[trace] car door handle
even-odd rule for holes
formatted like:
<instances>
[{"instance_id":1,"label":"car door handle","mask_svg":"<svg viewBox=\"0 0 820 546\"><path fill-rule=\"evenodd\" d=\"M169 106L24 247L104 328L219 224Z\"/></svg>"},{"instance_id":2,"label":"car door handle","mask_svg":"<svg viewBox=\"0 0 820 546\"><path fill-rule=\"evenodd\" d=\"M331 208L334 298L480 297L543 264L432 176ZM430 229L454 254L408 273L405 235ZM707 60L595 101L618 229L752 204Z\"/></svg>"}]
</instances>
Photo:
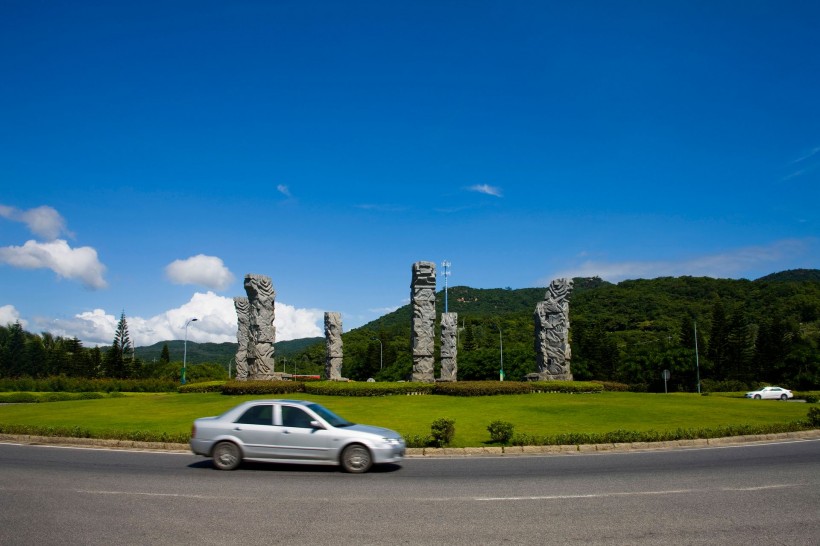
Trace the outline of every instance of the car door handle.
<instances>
[{"instance_id":1,"label":"car door handle","mask_svg":"<svg viewBox=\"0 0 820 546\"><path fill-rule=\"evenodd\" d=\"M284 434L290 434L290 431L286 429L281 432Z\"/></svg>"}]
</instances>

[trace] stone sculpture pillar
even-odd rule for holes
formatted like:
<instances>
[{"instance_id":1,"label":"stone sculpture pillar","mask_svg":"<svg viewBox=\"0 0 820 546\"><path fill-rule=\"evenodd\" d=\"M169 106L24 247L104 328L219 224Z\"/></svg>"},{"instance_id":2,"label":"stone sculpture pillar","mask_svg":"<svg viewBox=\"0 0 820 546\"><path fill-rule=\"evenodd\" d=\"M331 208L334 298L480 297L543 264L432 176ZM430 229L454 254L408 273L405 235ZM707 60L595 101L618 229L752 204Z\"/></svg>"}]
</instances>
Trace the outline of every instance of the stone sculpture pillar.
<instances>
[{"instance_id":1,"label":"stone sculpture pillar","mask_svg":"<svg viewBox=\"0 0 820 546\"><path fill-rule=\"evenodd\" d=\"M441 370L440 381L457 381L457 313L450 312L441 314Z\"/></svg>"},{"instance_id":2,"label":"stone sculpture pillar","mask_svg":"<svg viewBox=\"0 0 820 546\"><path fill-rule=\"evenodd\" d=\"M572 380L570 366L571 352L569 340L569 299L573 285L572 279L563 278L553 280L549 286L544 301L538 303L534 312L535 332L535 346L538 374L530 374L529 379L546 380Z\"/></svg>"},{"instance_id":3,"label":"stone sculpture pillar","mask_svg":"<svg viewBox=\"0 0 820 546\"><path fill-rule=\"evenodd\" d=\"M342 368L343 358L342 325L341 314L337 312L324 312L324 318L326 345L326 353L325 374L328 380L342 380L341 372Z\"/></svg>"},{"instance_id":4,"label":"stone sculpture pillar","mask_svg":"<svg viewBox=\"0 0 820 546\"><path fill-rule=\"evenodd\" d=\"M436 310L435 309L435 291L436 281L435 266L433 262L420 261L413 264L412 269L411 297L413 317L411 338L413 357L413 366L412 381L419 382L434 382L434 331Z\"/></svg>"},{"instance_id":5,"label":"stone sculpture pillar","mask_svg":"<svg viewBox=\"0 0 820 546\"><path fill-rule=\"evenodd\" d=\"M249 336L247 360L248 364L248 379L255 380L269 380L274 378L274 349L275 337L274 316L275 292L270 278L262 275L247 274L244 283L249 303Z\"/></svg>"},{"instance_id":6,"label":"stone sculpture pillar","mask_svg":"<svg viewBox=\"0 0 820 546\"><path fill-rule=\"evenodd\" d=\"M235 297L234 302L237 318L238 325L237 336L238 348L235 359L235 379L239 381L245 381L248 377L248 364L247 360L249 333L249 315L250 311L248 298L244 297Z\"/></svg>"}]
</instances>

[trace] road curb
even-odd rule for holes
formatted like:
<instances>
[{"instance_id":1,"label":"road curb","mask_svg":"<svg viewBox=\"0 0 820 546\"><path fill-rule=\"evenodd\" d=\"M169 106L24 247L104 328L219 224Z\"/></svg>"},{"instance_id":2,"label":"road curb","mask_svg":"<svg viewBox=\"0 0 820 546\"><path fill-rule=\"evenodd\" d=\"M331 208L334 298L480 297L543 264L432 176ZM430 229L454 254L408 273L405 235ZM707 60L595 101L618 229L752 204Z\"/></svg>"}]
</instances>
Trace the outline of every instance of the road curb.
<instances>
[{"instance_id":1,"label":"road curb","mask_svg":"<svg viewBox=\"0 0 820 546\"><path fill-rule=\"evenodd\" d=\"M621 452L650 451L689 448L715 447L764 442L796 440L820 440L820 429L772 434L654 442L534 446L480 447L452 448L407 448L406 458L440 458L485 457L572 454L585 454L599 452ZM189 444L165 442L146 442L140 441L22 435L0 434L0 443L13 443L29 445L49 445L53 446L173 452L190 453Z\"/></svg>"}]
</instances>

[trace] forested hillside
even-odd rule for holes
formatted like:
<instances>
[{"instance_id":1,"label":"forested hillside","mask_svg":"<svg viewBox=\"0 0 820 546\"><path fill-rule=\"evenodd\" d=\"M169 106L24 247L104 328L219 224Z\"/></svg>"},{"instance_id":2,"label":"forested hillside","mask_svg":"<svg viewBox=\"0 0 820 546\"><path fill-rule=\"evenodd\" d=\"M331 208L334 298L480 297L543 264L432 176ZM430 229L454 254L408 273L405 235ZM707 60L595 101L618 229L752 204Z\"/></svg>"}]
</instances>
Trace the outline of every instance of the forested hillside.
<instances>
[{"instance_id":1,"label":"forested hillside","mask_svg":"<svg viewBox=\"0 0 820 546\"><path fill-rule=\"evenodd\" d=\"M698 370L704 386L741 389L762 382L803 389L820 387L820 270L796 270L773 274L754 281L689 277L631 280L613 284L594 278L577 278L570 302L572 369L576 379L612 380L655 391L663 391L662 370L670 370L669 390L696 391ZM448 289L448 311L459 313L458 370L459 379L498 379L502 363L507 379L518 379L535 370L533 311L537 302L544 298L545 289L476 289L459 286ZM181 359L182 341L174 341L136 350L136 359L128 360L129 350L122 351L123 339L106 348L84 349L79 341L28 333L17 325L0 326L0 373L4 376L64 374L95 376L179 373L173 362ZM344 333L344 375L352 379L403 380L409 377L413 366L410 345L411 310L409 304L366 325ZM325 347L322 338L277 343L277 371L315 374L323 372ZM236 344L199 344L188 342L188 363L208 362L224 370L235 351ZM444 310L444 293L437 293L438 313Z\"/></svg>"},{"instance_id":2,"label":"forested hillside","mask_svg":"<svg viewBox=\"0 0 820 546\"><path fill-rule=\"evenodd\" d=\"M625 281L614 285L596 278L576 278L570 306L573 373L577 379L615 380L650 390L663 391L662 369L670 369L669 389L696 391L698 367L705 384L730 381L738 390L760 382L781 383L797 388L817 387L820 383L820 279L817 269L778 273L756 281L686 277ZM454 286L448 293L448 311L459 313L458 374L460 379L498 379L503 348L503 364L507 379L518 379L535 370L534 328L532 316L536 303L545 297L545 289L476 289ZM344 375L356 379L406 379L412 371L410 340L411 309L409 305L344 335ZM306 351L311 361L320 362L325 348L320 344ZM437 295L438 312L443 312L444 298L441 292ZM698 336L698 359L695 353L695 329Z\"/></svg>"}]
</instances>

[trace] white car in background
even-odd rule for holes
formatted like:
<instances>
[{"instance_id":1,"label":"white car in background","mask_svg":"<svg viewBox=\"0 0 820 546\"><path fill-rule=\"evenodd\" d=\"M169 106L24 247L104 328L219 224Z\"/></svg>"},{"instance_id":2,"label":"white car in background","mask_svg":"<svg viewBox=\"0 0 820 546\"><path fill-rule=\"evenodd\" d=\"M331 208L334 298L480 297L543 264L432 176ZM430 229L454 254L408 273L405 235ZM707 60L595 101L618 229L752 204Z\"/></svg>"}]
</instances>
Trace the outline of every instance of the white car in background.
<instances>
[{"instance_id":1,"label":"white car in background","mask_svg":"<svg viewBox=\"0 0 820 546\"><path fill-rule=\"evenodd\" d=\"M755 399L774 399L785 400L793 398L793 392L787 389L775 386L768 386L755 391L751 391L746 393L745 397Z\"/></svg>"}]
</instances>

